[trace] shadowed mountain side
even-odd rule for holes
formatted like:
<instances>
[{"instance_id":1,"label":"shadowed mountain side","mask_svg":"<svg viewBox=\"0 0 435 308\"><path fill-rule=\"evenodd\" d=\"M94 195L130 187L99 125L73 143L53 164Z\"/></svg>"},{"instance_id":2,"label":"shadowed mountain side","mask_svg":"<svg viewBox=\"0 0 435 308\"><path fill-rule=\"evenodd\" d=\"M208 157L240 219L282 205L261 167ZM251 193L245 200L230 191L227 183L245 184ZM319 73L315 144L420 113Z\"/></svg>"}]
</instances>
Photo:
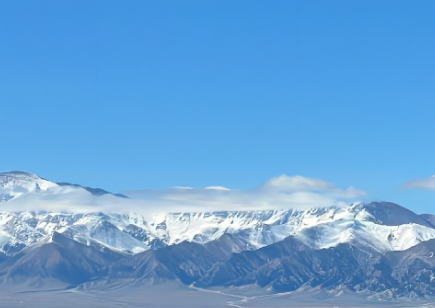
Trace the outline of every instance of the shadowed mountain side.
<instances>
[{"instance_id":1,"label":"shadowed mountain side","mask_svg":"<svg viewBox=\"0 0 435 308\"><path fill-rule=\"evenodd\" d=\"M127 198L128 200L128 197L122 194L118 193L113 193L105 190L101 188L95 188L84 186L78 184L74 184L66 182L58 182L57 185L62 186L69 186L78 188L82 188L86 190L95 196L111 195L122 198Z\"/></svg>"},{"instance_id":2,"label":"shadowed mountain side","mask_svg":"<svg viewBox=\"0 0 435 308\"><path fill-rule=\"evenodd\" d=\"M5 262L6 261L8 257L3 253L0 252L0 263Z\"/></svg>"},{"instance_id":3,"label":"shadowed mountain side","mask_svg":"<svg viewBox=\"0 0 435 308\"><path fill-rule=\"evenodd\" d=\"M247 244L231 235L227 234L217 240L210 242L205 245L189 242L183 242L179 244L155 250L150 250L119 261L109 269L108 277L119 279L131 279L147 283L160 282L171 280L178 280L185 284L190 284L196 281L202 277L217 263L226 259L234 253L242 251Z\"/></svg>"},{"instance_id":4,"label":"shadowed mountain side","mask_svg":"<svg viewBox=\"0 0 435 308\"><path fill-rule=\"evenodd\" d=\"M224 260L230 256L234 253L239 253L243 251L250 250L252 249L248 242L240 238L235 235L228 233L226 233L216 240L208 242L204 245L207 249L209 251L216 255L218 255L220 260Z\"/></svg>"},{"instance_id":5,"label":"shadowed mountain side","mask_svg":"<svg viewBox=\"0 0 435 308\"><path fill-rule=\"evenodd\" d=\"M427 214L421 214L420 217L421 217L430 223L435 227L435 215Z\"/></svg>"},{"instance_id":6,"label":"shadowed mountain side","mask_svg":"<svg viewBox=\"0 0 435 308\"><path fill-rule=\"evenodd\" d=\"M394 226L412 223L421 225L432 228L435 226L422 216L415 213L397 204L390 202L371 202L363 205L364 209L373 216L378 223L385 225L389 225Z\"/></svg>"},{"instance_id":7,"label":"shadowed mountain side","mask_svg":"<svg viewBox=\"0 0 435 308\"><path fill-rule=\"evenodd\" d=\"M289 237L285 240L255 251L249 251L234 255L227 260L217 265L195 284L200 287L224 286L224 287L256 284L262 287L270 287L277 292L284 292L293 291L303 286L318 287L333 289L344 286L356 290L369 289L373 291L382 290L393 286L395 282L391 275L391 270L386 261L381 255L375 255L371 251L366 252L347 244L341 244L333 248L317 250L310 249L303 243L293 237Z\"/></svg>"},{"instance_id":8,"label":"shadowed mountain side","mask_svg":"<svg viewBox=\"0 0 435 308\"><path fill-rule=\"evenodd\" d=\"M433 257L435 250L435 240L424 242L406 251L383 254L369 249L364 250L349 244L343 244L327 249L313 249L297 238L292 236L282 241L254 251L241 251L246 243L229 234L205 245L189 242L185 242L156 250L150 250L133 256L122 255L107 249L102 252L94 247L78 243L58 233L54 234L44 245L30 247L0 264L0 283L9 287L24 285L34 290L51 288L58 289L78 286L77 291L136 289L138 291L151 285L159 285L170 282L196 286L201 288L222 287L248 287L260 288L266 292L279 293L293 291L322 290L334 296L343 292L356 292L381 298L408 297L433 298L435 291L433 284L435 261Z\"/></svg>"},{"instance_id":9,"label":"shadowed mountain side","mask_svg":"<svg viewBox=\"0 0 435 308\"><path fill-rule=\"evenodd\" d=\"M45 244L29 248L14 256L8 259L0 265L0 282L9 284L12 283L30 283L35 286L40 286L44 285L45 281L58 281L68 285L75 285L98 278L104 274L104 269L111 263L123 258L123 256L107 249L103 252L93 247L84 245L66 237L56 232L54 232L50 240Z\"/></svg>"},{"instance_id":10,"label":"shadowed mountain side","mask_svg":"<svg viewBox=\"0 0 435 308\"><path fill-rule=\"evenodd\" d=\"M427 297L435 294L435 239L422 243L405 251L386 254L389 262L394 269L393 276L398 282L398 286L396 291L397 295L417 297Z\"/></svg>"}]
</instances>

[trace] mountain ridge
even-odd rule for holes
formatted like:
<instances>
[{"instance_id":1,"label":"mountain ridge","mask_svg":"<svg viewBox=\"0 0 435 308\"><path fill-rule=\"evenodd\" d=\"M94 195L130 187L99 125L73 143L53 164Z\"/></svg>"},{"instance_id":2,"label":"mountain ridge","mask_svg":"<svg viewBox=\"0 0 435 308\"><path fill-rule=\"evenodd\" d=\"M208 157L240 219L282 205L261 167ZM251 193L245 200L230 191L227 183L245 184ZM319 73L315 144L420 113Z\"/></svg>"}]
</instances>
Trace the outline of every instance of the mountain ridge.
<instances>
[{"instance_id":1,"label":"mountain ridge","mask_svg":"<svg viewBox=\"0 0 435 308\"><path fill-rule=\"evenodd\" d=\"M309 209L174 212L149 215L126 211L32 211L11 211L15 201L26 197L26 202L32 202L34 196L56 194L62 198L69 198L72 191L92 195L95 200L103 200L108 195L130 202L130 200L101 189L92 189L76 184L61 184L48 181L34 174L22 172L0 173L0 285L25 285L35 289L56 285L60 288L74 288L81 290L113 287L113 283L119 287L140 286L172 282L203 288L219 288L258 287L267 292L278 293L320 289L333 295L346 291L387 299L402 297L435 298L435 228L433 215L419 215L397 204L390 202L353 203L346 206L317 207ZM68 187L66 194L58 188Z\"/></svg>"}]
</instances>

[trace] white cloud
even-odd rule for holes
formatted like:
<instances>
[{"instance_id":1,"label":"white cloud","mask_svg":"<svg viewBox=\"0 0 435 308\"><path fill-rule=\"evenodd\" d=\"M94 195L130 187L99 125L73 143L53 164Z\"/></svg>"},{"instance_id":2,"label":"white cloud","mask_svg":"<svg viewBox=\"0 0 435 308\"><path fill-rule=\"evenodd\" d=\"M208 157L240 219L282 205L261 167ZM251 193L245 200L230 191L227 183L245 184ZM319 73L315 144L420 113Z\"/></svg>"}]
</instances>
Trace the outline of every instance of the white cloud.
<instances>
[{"instance_id":1,"label":"white cloud","mask_svg":"<svg viewBox=\"0 0 435 308\"><path fill-rule=\"evenodd\" d=\"M216 190L229 191L232 189L226 188L228 187L218 186L208 186L210 187L205 187L206 190Z\"/></svg>"},{"instance_id":2,"label":"white cloud","mask_svg":"<svg viewBox=\"0 0 435 308\"><path fill-rule=\"evenodd\" d=\"M420 189L435 190L435 175L433 176L428 178L418 179L411 180L403 184L401 187L405 189Z\"/></svg>"},{"instance_id":3,"label":"white cloud","mask_svg":"<svg viewBox=\"0 0 435 308\"><path fill-rule=\"evenodd\" d=\"M318 191L325 190L334 189L334 185L330 183L323 180L308 178L299 175L290 177L286 175L281 175L281 176L268 180L261 188L272 190L285 191L299 191L304 190L302 191L309 190L307 191L320 190Z\"/></svg>"},{"instance_id":4,"label":"white cloud","mask_svg":"<svg viewBox=\"0 0 435 308\"><path fill-rule=\"evenodd\" d=\"M265 184L261 186L261 189L266 190L284 192L288 192L286 193L305 191L316 192L320 194L335 194L339 197L345 197L352 198L365 195L365 192L351 187L344 189L339 188L332 184L326 181L318 179L309 178L297 175L298 176L293 176L281 175L281 176L268 180Z\"/></svg>"},{"instance_id":5,"label":"white cloud","mask_svg":"<svg viewBox=\"0 0 435 308\"><path fill-rule=\"evenodd\" d=\"M364 191L351 187L343 189L323 180L307 178L302 176L290 176L284 175L271 179L262 185L256 188L245 190L230 189L225 187L217 186L213 186L200 189L196 188L192 189L175 188L166 190L143 190L126 192L126 194L135 200L142 200L152 207L174 211L237 210L270 209L285 209L289 208L302 209L335 205L342 205L352 202L366 194Z\"/></svg>"},{"instance_id":6,"label":"white cloud","mask_svg":"<svg viewBox=\"0 0 435 308\"><path fill-rule=\"evenodd\" d=\"M143 214L161 212L180 212L232 210L254 210L277 209L306 209L315 207L338 206L351 203L366 193L352 187L344 189L322 180L308 178L300 176L291 177L283 175L276 178L271 179L262 185L256 188L245 190L230 189L222 186L210 186L205 188L177 187L160 190L143 190L126 192L130 199L119 198L112 195L94 196L84 189L65 187L58 187L37 193L28 193L1 205L4 211L20 211L24 210L41 211L74 212L137 212Z\"/></svg>"}]
</instances>

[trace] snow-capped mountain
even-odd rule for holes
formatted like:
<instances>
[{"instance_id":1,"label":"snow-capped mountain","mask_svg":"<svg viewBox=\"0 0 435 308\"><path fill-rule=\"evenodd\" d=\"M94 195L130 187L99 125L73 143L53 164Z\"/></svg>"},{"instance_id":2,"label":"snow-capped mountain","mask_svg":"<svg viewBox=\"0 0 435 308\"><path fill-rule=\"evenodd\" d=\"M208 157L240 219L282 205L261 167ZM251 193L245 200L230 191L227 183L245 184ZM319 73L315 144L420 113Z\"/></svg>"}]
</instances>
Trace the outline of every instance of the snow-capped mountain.
<instances>
[{"instance_id":1,"label":"snow-capped mountain","mask_svg":"<svg viewBox=\"0 0 435 308\"><path fill-rule=\"evenodd\" d=\"M0 212L0 251L10 255L30 246L37 244L56 231L81 243L103 246L116 251L133 254L166 246L178 244L184 241L206 243L215 240L228 233L236 236L245 242L247 250L260 248L282 240L291 235L302 240L311 247L317 249L333 247L345 242L379 251L398 251L405 250L422 242L435 238L435 229L429 222L411 212L406 217L401 216L400 224L386 225L370 212L372 208L394 207L393 213L403 211L400 206L387 203L370 204L366 205L358 203L345 207L335 207L314 209L302 211L296 210L214 212L196 213L170 213L148 217L133 213L62 213L26 211L22 212Z\"/></svg>"},{"instance_id":2,"label":"snow-capped mountain","mask_svg":"<svg viewBox=\"0 0 435 308\"><path fill-rule=\"evenodd\" d=\"M45 180L34 174L25 172L16 171L14 172L8 172L0 173L0 201L7 201L26 193L36 193L49 190L51 188L59 186L55 183Z\"/></svg>"},{"instance_id":3,"label":"snow-capped mountain","mask_svg":"<svg viewBox=\"0 0 435 308\"><path fill-rule=\"evenodd\" d=\"M357 292L391 292L406 296L415 291L420 296L435 296L435 289L431 286L435 271L434 255L435 229L433 215L418 215L396 204L387 202L357 203L341 206L322 207L305 210L290 209L274 210L188 212L178 213L141 213L113 211L78 211L69 210L61 211L14 210L15 201L19 200L32 204L32 200L58 200L87 195L92 196L91 202L108 197L131 202L125 196L113 194L101 189L94 189L72 184L51 182L31 173L11 172L0 174L0 283L25 282L41 285L48 279L60 282L66 286L100 286L108 281L140 281L146 283L173 280L202 287L256 285L278 292L294 291L304 287L318 287L338 291L345 287ZM401 284L412 276L418 283L408 291ZM405 263L413 272L402 268Z\"/></svg>"},{"instance_id":4,"label":"snow-capped mountain","mask_svg":"<svg viewBox=\"0 0 435 308\"><path fill-rule=\"evenodd\" d=\"M64 193L78 193L86 191L92 195L96 196L111 195L119 197L126 198L126 196L119 194L113 194L101 188L94 188L63 182L55 183L42 178L35 174L27 172L17 171L13 171L9 172L4 172L0 173L0 202L5 202L24 195L33 194L47 194L45 195Z\"/></svg>"}]
</instances>

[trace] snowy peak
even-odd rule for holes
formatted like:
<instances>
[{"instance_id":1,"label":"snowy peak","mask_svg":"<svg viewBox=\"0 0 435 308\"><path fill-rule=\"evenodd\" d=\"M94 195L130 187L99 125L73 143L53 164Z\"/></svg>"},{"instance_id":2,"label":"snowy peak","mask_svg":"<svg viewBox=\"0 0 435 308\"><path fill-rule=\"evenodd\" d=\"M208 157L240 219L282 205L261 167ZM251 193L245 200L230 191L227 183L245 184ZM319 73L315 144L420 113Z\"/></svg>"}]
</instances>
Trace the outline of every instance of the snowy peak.
<instances>
[{"instance_id":1,"label":"snowy peak","mask_svg":"<svg viewBox=\"0 0 435 308\"><path fill-rule=\"evenodd\" d=\"M231 235L241 243L246 250L258 249L283 240L290 236L297 238L313 249L322 249L334 247L346 243L380 252L405 250L418 244L435 238L435 228L422 218L411 212L407 217L400 206L389 204L383 209L383 203L367 204L358 203L345 207L316 208L308 210L227 211L189 213L170 213L154 217L146 217L137 213L91 213L15 212L0 212L0 251L11 255L24 248L42 243L43 239L56 232L87 245L102 247L129 254L136 254L141 252L179 244L186 241L205 244L225 236ZM403 215L399 220L394 221L397 211Z\"/></svg>"},{"instance_id":2,"label":"snowy peak","mask_svg":"<svg viewBox=\"0 0 435 308\"><path fill-rule=\"evenodd\" d=\"M47 180L35 174L27 172L17 171L13 171L7 172L0 173L0 202L3 202L11 200L24 194L46 192L50 194L57 194L86 191L94 196L112 195L116 197L125 198L129 198L121 194L115 194L100 188L95 188L64 182L55 183ZM52 189L57 188L59 189Z\"/></svg>"},{"instance_id":3,"label":"snowy peak","mask_svg":"<svg viewBox=\"0 0 435 308\"><path fill-rule=\"evenodd\" d=\"M26 172L16 171L6 172L0 173L0 188L5 189L20 190L20 189L24 192L30 192L45 191L53 187L59 186L57 184L44 179L35 174Z\"/></svg>"},{"instance_id":4,"label":"snowy peak","mask_svg":"<svg viewBox=\"0 0 435 308\"><path fill-rule=\"evenodd\" d=\"M85 245L102 247L128 254L136 254L147 250L176 245L186 241L204 244L218 239L226 235L233 235L247 250L258 249L283 240L291 235L314 249L325 249L347 243L377 251L401 251L435 238L435 226L430 222L433 217L418 215L396 204L388 202L356 203L346 206L321 207L303 210L298 209L164 213L146 216L126 210L101 212L101 208L94 207L97 201L107 202L108 199L99 197L108 194L120 197L102 189L91 188L75 184L50 182L32 173L14 171L0 174L0 201L7 201L26 194L27 198L19 198L30 206L24 210L14 212L0 211L0 252L12 255L27 247L40 244L55 231ZM83 203L90 202L89 210L79 212L58 210L40 211L34 208L37 198L42 196L42 201L60 203L70 200L73 209L76 199ZM226 190L221 187L208 187L207 189Z\"/></svg>"},{"instance_id":5,"label":"snowy peak","mask_svg":"<svg viewBox=\"0 0 435 308\"><path fill-rule=\"evenodd\" d=\"M395 226L412 223L422 225L428 227L432 227L434 226L423 217L397 204L390 202L373 202L366 204L362 205L365 211L371 215L376 221L376 222L384 225Z\"/></svg>"},{"instance_id":6,"label":"snowy peak","mask_svg":"<svg viewBox=\"0 0 435 308\"><path fill-rule=\"evenodd\" d=\"M16 171L9 172L0 173L0 201L7 201L14 198L19 196L25 193L38 193L42 191L46 191L54 187L58 186L57 184L44 179L35 174L26 172Z\"/></svg>"}]
</instances>

